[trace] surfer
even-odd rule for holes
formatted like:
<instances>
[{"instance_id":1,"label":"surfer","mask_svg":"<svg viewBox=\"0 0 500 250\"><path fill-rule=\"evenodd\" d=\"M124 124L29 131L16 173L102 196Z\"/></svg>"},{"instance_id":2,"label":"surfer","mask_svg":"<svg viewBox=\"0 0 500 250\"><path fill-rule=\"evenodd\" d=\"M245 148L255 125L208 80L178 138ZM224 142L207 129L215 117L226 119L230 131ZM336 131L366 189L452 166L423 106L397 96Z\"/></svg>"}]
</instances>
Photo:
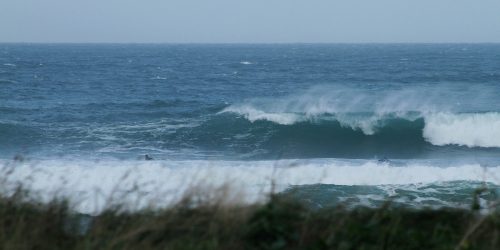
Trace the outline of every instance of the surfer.
<instances>
[{"instance_id":1,"label":"surfer","mask_svg":"<svg viewBox=\"0 0 500 250\"><path fill-rule=\"evenodd\" d=\"M380 163L388 163L391 161L386 157L384 157L380 159L377 161Z\"/></svg>"},{"instance_id":2,"label":"surfer","mask_svg":"<svg viewBox=\"0 0 500 250\"><path fill-rule=\"evenodd\" d=\"M153 158L147 154L145 154L145 160L148 161L153 160Z\"/></svg>"}]
</instances>

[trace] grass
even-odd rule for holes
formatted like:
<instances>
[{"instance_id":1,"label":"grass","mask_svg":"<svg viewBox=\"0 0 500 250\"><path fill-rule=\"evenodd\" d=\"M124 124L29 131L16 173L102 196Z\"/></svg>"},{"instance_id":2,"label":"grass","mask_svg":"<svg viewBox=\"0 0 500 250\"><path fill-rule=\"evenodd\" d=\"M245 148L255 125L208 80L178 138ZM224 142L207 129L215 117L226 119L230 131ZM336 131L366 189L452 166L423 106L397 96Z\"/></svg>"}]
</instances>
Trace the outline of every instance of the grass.
<instances>
[{"instance_id":1,"label":"grass","mask_svg":"<svg viewBox=\"0 0 500 250\"><path fill-rule=\"evenodd\" d=\"M0 249L216 249L500 249L500 212L496 210L487 214L481 214L475 209L465 209L417 210L393 207L389 203L379 208L366 208L346 209L340 206L318 209L311 208L291 196L281 195L271 195L268 201L262 204L244 205L235 203L211 202L192 196L186 198L169 207L161 209L144 209L137 211L128 211L117 206L109 208L94 216L79 214L72 210L69 202L63 199L55 199L47 203L42 203L30 198L29 192L19 188L8 195L0 195Z\"/></svg>"}]
</instances>

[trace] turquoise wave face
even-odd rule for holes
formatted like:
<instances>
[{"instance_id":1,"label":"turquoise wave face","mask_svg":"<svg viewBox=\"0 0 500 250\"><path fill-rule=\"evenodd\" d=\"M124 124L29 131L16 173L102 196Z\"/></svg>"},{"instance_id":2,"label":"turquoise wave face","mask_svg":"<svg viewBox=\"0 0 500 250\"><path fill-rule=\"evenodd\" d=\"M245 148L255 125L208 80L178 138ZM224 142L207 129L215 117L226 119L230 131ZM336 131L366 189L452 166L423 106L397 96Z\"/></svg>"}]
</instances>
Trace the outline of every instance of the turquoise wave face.
<instances>
[{"instance_id":1,"label":"turquoise wave face","mask_svg":"<svg viewBox=\"0 0 500 250\"><path fill-rule=\"evenodd\" d=\"M165 120L147 123L118 123L110 125L94 124L83 126L72 123L54 128L48 128L41 132L35 128L16 124L0 124L1 137L5 153L16 149L23 150L25 144L33 148L41 147L45 142L52 146L51 151L39 151L49 155L64 152L69 156L76 157L83 152L95 151L95 156L108 157L128 158L143 154L150 154L159 159L169 159L182 156L176 155L180 150L189 149L192 159L214 158L260 160L258 159L299 158L327 158L380 159L384 158L399 159L421 159L444 158L458 159L495 158L500 154L500 147L484 147L489 141L481 141L483 134L492 139L490 143L496 143L497 138L473 126L469 135L452 131L454 127L449 118L441 124L429 123L428 118L407 119L392 117L380 118L372 123L368 133L362 128L347 124L331 116L319 117L290 124L281 124L266 120L251 121L237 114L223 113L213 115L205 120L171 121ZM467 121L470 118L459 118L456 126L464 130L460 123L470 126ZM471 114L473 121L477 122L479 114ZM471 141L477 145L457 144L461 142ZM499 128L494 124L487 124L493 131ZM449 140L442 144L433 144L437 140ZM434 126L449 134L435 132Z\"/></svg>"}]
</instances>

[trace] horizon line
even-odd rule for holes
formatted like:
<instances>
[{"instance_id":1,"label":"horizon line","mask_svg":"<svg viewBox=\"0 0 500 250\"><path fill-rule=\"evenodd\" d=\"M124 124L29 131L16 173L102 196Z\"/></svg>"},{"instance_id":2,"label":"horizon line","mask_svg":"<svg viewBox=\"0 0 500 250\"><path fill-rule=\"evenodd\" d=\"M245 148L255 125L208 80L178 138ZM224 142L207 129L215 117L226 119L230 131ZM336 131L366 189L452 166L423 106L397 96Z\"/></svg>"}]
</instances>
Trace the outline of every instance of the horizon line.
<instances>
[{"instance_id":1,"label":"horizon line","mask_svg":"<svg viewBox=\"0 0 500 250\"><path fill-rule=\"evenodd\" d=\"M108 42L104 41L96 42L70 42L66 41L56 42L42 42L38 41L34 42L26 41L16 41L14 42L0 41L0 44L48 44L46 45L55 44L53 45L62 44L74 45L83 44L96 44L111 45L115 44L120 45L185 45L342 45L355 44L366 45L375 44L400 45L423 44L421 45L430 44L500 44L500 41L492 42L469 42L465 41L463 42L456 41L442 42Z\"/></svg>"}]
</instances>

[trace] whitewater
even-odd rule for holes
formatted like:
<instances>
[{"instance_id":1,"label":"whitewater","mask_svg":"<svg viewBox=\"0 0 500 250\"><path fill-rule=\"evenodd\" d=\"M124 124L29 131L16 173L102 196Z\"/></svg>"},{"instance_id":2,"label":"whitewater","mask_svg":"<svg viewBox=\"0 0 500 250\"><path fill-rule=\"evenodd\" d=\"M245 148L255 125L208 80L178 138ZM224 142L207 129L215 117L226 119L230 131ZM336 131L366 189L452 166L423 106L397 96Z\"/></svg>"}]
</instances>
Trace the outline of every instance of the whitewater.
<instances>
[{"instance_id":1,"label":"whitewater","mask_svg":"<svg viewBox=\"0 0 500 250\"><path fill-rule=\"evenodd\" d=\"M472 192L474 188L486 186L495 190L500 190L500 165L487 167L476 164L437 165L429 162L414 162L402 165L395 165L373 161L356 161L321 159L311 160L247 161L157 161L140 163L136 161L105 161L101 162L48 160L25 163L3 162L0 172L5 174L3 181L13 185L21 183L48 202L54 197L74 197L77 205L76 210L85 213L96 213L109 206L122 203L133 205L132 209L138 209L150 206L160 207L175 203L189 194L201 192L205 195L217 195L221 188L228 188L230 194L238 196L237 201L250 203L265 201L271 192L283 192L293 186L306 187L320 183L325 186L325 192L329 193L338 200L349 198L349 193L335 197L334 188L340 190L355 186L364 186L373 187L373 191L364 195L375 195L381 189L382 193L365 201L365 205L372 205L383 202L390 198L407 199L404 205L441 207L453 205L466 208L472 197L465 196L464 200L456 201L449 195L455 190L465 189ZM430 195L433 203L422 203L420 199ZM426 192L415 193L419 189ZM409 194L403 192L415 192Z\"/></svg>"}]
</instances>

